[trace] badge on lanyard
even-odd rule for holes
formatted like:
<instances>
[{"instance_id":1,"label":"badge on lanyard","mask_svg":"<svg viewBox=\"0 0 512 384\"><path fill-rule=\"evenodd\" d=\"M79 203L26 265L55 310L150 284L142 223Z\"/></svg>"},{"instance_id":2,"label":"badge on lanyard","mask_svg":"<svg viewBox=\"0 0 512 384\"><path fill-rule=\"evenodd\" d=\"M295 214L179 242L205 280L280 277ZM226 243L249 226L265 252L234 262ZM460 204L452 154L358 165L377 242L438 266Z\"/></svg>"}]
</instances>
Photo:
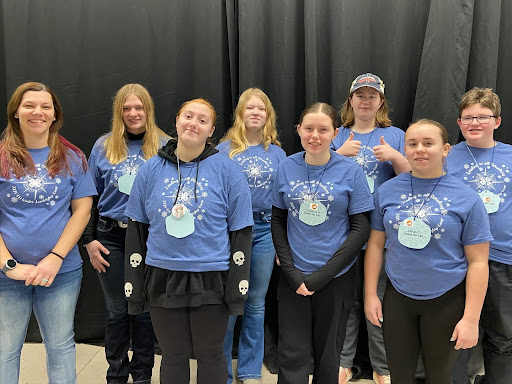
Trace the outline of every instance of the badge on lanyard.
<instances>
[{"instance_id":1,"label":"badge on lanyard","mask_svg":"<svg viewBox=\"0 0 512 384\"><path fill-rule=\"evenodd\" d=\"M479 192L479 195L484 204L488 214L493 213L498 212L500 204L500 200L499 196L492 192L488 190L483 190L485 191Z\"/></svg>"},{"instance_id":2,"label":"badge on lanyard","mask_svg":"<svg viewBox=\"0 0 512 384\"><path fill-rule=\"evenodd\" d=\"M186 207L182 204L175 204L172 209L172 214L166 217L165 222L166 226L166 230L169 235L178 238L183 238L193 233L195 229L194 217Z\"/></svg>"},{"instance_id":3,"label":"badge on lanyard","mask_svg":"<svg viewBox=\"0 0 512 384\"><path fill-rule=\"evenodd\" d=\"M373 195L374 192L374 186L375 180L370 176L366 175L366 180L368 184L370 191Z\"/></svg>"},{"instance_id":4,"label":"badge on lanyard","mask_svg":"<svg viewBox=\"0 0 512 384\"><path fill-rule=\"evenodd\" d=\"M429 242L431 238L431 229L423 220L412 217L408 217L400 223L400 226L398 230L398 239L401 244L409 248L414 249L423 249Z\"/></svg>"},{"instance_id":5,"label":"badge on lanyard","mask_svg":"<svg viewBox=\"0 0 512 384\"><path fill-rule=\"evenodd\" d=\"M325 206L320 202L315 200L308 202L303 202L300 206L299 216L299 220L306 224L311 226L315 226L323 223L326 219L327 214L327 210Z\"/></svg>"},{"instance_id":6,"label":"badge on lanyard","mask_svg":"<svg viewBox=\"0 0 512 384\"><path fill-rule=\"evenodd\" d=\"M123 174L118 180L118 188L120 192L125 194L130 195L131 190L135 179L135 175L129 174Z\"/></svg>"}]
</instances>

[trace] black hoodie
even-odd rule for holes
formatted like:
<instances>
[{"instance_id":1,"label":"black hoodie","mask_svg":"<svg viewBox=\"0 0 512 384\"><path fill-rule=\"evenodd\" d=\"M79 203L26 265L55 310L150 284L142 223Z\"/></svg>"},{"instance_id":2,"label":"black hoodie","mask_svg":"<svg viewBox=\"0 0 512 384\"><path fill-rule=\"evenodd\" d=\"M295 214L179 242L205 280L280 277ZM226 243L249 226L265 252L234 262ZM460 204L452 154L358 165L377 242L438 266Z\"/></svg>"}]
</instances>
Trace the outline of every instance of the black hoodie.
<instances>
[{"instance_id":1,"label":"black hoodie","mask_svg":"<svg viewBox=\"0 0 512 384\"><path fill-rule=\"evenodd\" d=\"M230 257L229 268L224 287L224 302L228 305L230 314L235 315L243 314L247 294L247 290L241 289L244 285L243 281L249 282L251 248L252 244L252 227L247 227L240 230L230 232ZM140 222L129 220L126 236L125 263L125 281L132 285L132 291L128 299L128 313L137 314L142 312L147 301L152 299L146 297L145 286L147 273L145 273L146 244L149 226ZM177 141L172 139L158 151L158 156L170 162L177 167L178 159L175 153ZM201 161L220 152L208 143L202 153L191 162L197 162L196 181ZM142 256L142 261L138 267L134 268L130 263L130 255L137 253ZM234 261L233 256L237 252L243 252L246 261L241 265L237 265ZM186 163L180 159L180 163Z\"/></svg>"}]
</instances>

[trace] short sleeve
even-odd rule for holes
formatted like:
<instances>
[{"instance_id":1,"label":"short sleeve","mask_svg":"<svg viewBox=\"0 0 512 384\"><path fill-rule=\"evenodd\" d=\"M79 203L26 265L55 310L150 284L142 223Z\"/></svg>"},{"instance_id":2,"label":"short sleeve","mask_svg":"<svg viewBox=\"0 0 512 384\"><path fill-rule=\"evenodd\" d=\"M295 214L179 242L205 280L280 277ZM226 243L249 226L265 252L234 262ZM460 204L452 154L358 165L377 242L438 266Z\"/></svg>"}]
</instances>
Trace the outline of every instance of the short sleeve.
<instances>
[{"instance_id":1,"label":"short sleeve","mask_svg":"<svg viewBox=\"0 0 512 384\"><path fill-rule=\"evenodd\" d=\"M348 208L348 214L352 215L372 210L374 207L371 193L362 168L354 163L355 167L354 178L354 186L350 196L350 200Z\"/></svg>"},{"instance_id":2,"label":"short sleeve","mask_svg":"<svg viewBox=\"0 0 512 384\"><path fill-rule=\"evenodd\" d=\"M272 205L278 208L283 209L287 209L282 195L280 192L281 179L281 175L283 171L283 162L281 162L279 166L275 176L275 180L272 186L272 190L271 201Z\"/></svg>"},{"instance_id":3,"label":"short sleeve","mask_svg":"<svg viewBox=\"0 0 512 384\"><path fill-rule=\"evenodd\" d=\"M248 183L245 177L240 172L240 176L234 185L230 189L228 193L228 207L227 218L229 231L236 231L253 225L251 194Z\"/></svg>"},{"instance_id":4,"label":"short sleeve","mask_svg":"<svg viewBox=\"0 0 512 384\"><path fill-rule=\"evenodd\" d=\"M370 225L372 230L382 231L386 231L385 230L383 223L383 213L381 210L379 199L379 194L377 189L374 194L374 203L375 209L372 210L370 214Z\"/></svg>"},{"instance_id":5,"label":"short sleeve","mask_svg":"<svg viewBox=\"0 0 512 384\"><path fill-rule=\"evenodd\" d=\"M145 162L141 167L135 178L125 210L125 215L128 217L145 224L149 224L149 220L147 216L145 206L146 200L146 196L148 185L148 180L147 175L150 162Z\"/></svg>"},{"instance_id":6,"label":"short sleeve","mask_svg":"<svg viewBox=\"0 0 512 384\"><path fill-rule=\"evenodd\" d=\"M490 229L489 217L484 204L479 197L478 198L465 219L463 223L462 239L462 243L464 246L482 243L494 240L493 239Z\"/></svg>"},{"instance_id":7,"label":"short sleeve","mask_svg":"<svg viewBox=\"0 0 512 384\"><path fill-rule=\"evenodd\" d=\"M82 161L77 155L73 153L73 158L72 160L74 165L73 168L73 174L72 178L73 182L73 190L71 198L73 200L79 199L84 197L93 196L97 195L97 191L92 177L88 166L84 172Z\"/></svg>"}]
</instances>

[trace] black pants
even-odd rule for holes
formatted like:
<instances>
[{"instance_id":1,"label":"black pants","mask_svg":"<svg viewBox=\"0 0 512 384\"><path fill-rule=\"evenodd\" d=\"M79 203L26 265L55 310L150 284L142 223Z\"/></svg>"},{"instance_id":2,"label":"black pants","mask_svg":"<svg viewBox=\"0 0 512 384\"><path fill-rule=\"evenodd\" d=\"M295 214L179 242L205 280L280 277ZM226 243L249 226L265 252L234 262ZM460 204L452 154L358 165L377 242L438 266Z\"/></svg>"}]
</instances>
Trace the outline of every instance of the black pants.
<instances>
[{"instance_id":1,"label":"black pants","mask_svg":"<svg viewBox=\"0 0 512 384\"><path fill-rule=\"evenodd\" d=\"M421 348L424 363L426 384L451 384L451 377L452 367L458 352L454 349L455 343L450 341L454 328L463 315L465 304L465 281L438 298L427 300L417 300L409 298L397 292L389 281L384 295L383 312L384 321L383 326L384 341L393 384L409 384L414 383L419 353Z\"/></svg>"},{"instance_id":2,"label":"black pants","mask_svg":"<svg viewBox=\"0 0 512 384\"><path fill-rule=\"evenodd\" d=\"M285 277L281 274L278 289L279 340L278 345L278 357L279 365L278 384L307 384L309 379L309 371L311 355L313 354L314 360L313 383L324 384L338 384L339 359L345 336L348 318L354 301L355 267L352 267L347 273L331 281L322 289L309 296L298 295L290 286Z\"/></svg>"},{"instance_id":3,"label":"black pants","mask_svg":"<svg viewBox=\"0 0 512 384\"><path fill-rule=\"evenodd\" d=\"M197 360L197 384L225 384L227 380L227 367L223 352L223 346L229 315L227 306L223 304L217 305L204 305L196 307L172 308L150 307L150 311L154 329L159 343L162 349L162 359L160 371L160 383L165 384L189 384L190 374L189 359L193 353Z\"/></svg>"},{"instance_id":4,"label":"black pants","mask_svg":"<svg viewBox=\"0 0 512 384\"><path fill-rule=\"evenodd\" d=\"M482 343L485 368L485 383L496 384L508 384L512 383L512 266L492 261L489 261L489 283L481 317L481 324L484 331Z\"/></svg>"}]
</instances>

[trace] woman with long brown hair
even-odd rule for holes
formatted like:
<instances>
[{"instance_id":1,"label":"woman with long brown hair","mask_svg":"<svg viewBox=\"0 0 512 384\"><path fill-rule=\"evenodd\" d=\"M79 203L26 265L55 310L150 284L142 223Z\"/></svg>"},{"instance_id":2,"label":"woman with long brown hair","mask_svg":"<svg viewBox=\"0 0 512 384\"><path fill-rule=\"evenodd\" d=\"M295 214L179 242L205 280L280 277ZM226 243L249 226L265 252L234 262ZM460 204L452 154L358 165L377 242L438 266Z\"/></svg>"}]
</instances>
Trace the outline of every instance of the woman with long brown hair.
<instances>
[{"instance_id":1,"label":"woman with long brown hair","mask_svg":"<svg viewBox=\"0 0 512 384\"><path fill-rule=\"evenodd\" d=\"M0 279L0 383L5 384L17 383L19 378L20 356L32 309L35 313L46 349L48 378L50 383L67 384L76 382L73 321L82 277L82 261L76 244L88 220L93 196L96 192L83 152L57 133L63 124L63 116L60 104L54 92L48 86L30 81L19 86L12 95L7 108L8 123L0 142L0 264L2 273Z\"/></svg>"}]
</instances>

